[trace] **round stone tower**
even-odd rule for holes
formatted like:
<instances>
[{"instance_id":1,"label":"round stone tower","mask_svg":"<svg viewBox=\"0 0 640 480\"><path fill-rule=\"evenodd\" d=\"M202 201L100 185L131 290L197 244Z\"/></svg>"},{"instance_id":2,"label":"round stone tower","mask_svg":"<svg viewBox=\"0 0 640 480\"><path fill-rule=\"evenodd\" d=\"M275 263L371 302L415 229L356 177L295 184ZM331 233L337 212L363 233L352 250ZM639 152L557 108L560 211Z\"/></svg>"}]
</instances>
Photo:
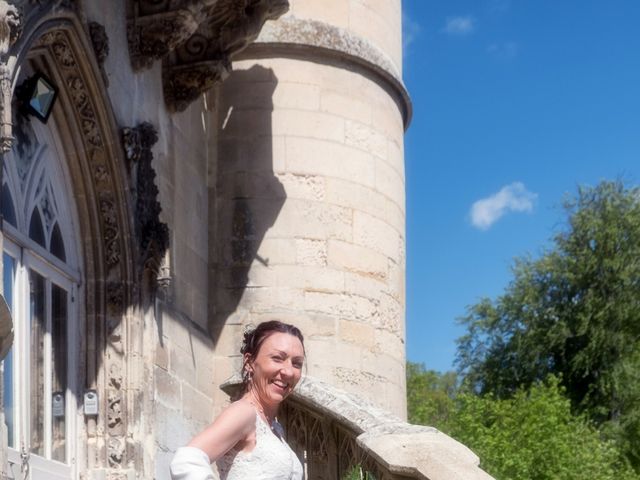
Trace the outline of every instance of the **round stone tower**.
<instances>
[{"instance_id":1,"label":"round stone tower","mask_svg":"<svg viewBox=\"0 0 640 480\"><path fill-rule=\"evenodd\" d=\"M258 40L233 60L233 72L218 90L216 110L219 116L217 161L212 184L216 215L213 252L216 288L211 307L215 314L212 327L218 337L216 379L219 383L241 366L237 353L244 327L275 317L298 325L306 336L307 374L362 396L404 418L406 414L405 381L405 205L403 135L410 116L410 103L402 82L401 0L291 0L289 13L276 22L267 22Z\"/></svg>"}]
</instances>

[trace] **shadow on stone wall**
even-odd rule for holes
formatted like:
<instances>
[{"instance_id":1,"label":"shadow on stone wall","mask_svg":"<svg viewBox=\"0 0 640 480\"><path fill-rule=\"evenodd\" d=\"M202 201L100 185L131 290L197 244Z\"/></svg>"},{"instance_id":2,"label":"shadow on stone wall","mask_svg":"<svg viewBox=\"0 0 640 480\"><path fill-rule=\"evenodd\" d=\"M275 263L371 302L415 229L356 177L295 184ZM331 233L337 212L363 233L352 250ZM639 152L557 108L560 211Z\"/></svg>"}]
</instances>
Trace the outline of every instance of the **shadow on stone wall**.
<instances>
[{"instance_id":1,"label":"shadow on stone wall","mask_svg":"<svg viewBox=\"0 0 640 480\"><path fill-rule=\"evenodd\" d=\"M272 70L259 66L254 66L247 70L234 71L220 88L217 178L214 209L217 217L214 246L210 254L212 269L211 278L210 329L213 340L217 344L223 327L227 324L243 323L243 312L236 311L243 296L248 290L261 287L252 283L249 274L252 264L259 262L267 267L269 259L259 257L258 251L266 232L275 222L286 198L285 189L274 173L272 118L273 108L273 95L278 82Z\"/></svg>"}]
</instances>

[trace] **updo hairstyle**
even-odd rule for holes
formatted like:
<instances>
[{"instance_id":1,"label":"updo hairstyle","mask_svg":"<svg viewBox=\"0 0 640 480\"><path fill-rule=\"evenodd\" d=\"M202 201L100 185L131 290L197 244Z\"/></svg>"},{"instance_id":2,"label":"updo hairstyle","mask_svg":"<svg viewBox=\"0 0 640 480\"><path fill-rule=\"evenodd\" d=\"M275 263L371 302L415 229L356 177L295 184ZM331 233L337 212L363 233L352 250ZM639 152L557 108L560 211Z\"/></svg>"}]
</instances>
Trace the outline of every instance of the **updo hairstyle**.
<instances>
[{"instance_id":1,"label":"updo hairstyle","mask_svg":"<svg viewBox=\"0 0 640 480\"><path fill-rule=\"evenodd\" d=\"M267 338L275 333L287 333L299 339L304 349L304 339L302 333L296 326L282 322L278 320L272 320L261 323L253 329L249 329L244 333L242 345L240 351L243 357L242 378L243 392L248 391L251 376L247 368L248 364L251 360L255 359L262 345Z\"/></svg>"}]
</instances>

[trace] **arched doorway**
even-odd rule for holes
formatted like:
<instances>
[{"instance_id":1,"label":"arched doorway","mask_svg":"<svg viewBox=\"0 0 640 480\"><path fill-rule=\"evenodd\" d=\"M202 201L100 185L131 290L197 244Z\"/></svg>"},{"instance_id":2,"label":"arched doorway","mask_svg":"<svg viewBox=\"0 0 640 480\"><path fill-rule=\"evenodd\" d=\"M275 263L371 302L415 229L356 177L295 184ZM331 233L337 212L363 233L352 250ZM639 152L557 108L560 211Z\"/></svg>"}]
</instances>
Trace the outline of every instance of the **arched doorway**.
<instances>
[{"instance_id":1,"label":"arched doorway","mask_svg":"<svg viewBox=\"0 0 640 480\"><path fill-rule=\"evenodd\" d=\"M79 288L82 283L82 270L78 253L76 208L68 194L71 190L63 159L55 141L57 127L54 121L47 125L25 119L16 125L18 142L12 152L5 157L2 190L2 211L4 222L3 280L5 296L13 314L15 327L14 346L4 362L4 409L8 429L9 461L23 470L28 467L32 478L72 479L76 456L76 417L78 392L79 336Z\"/></svg>"},{"instance_id":2,"label":"arched doorway","mask_svg":"<svg viewBox=\"0 0 640 480\"><path fill-rule=\"evenodd\" d=\"M46 74L59 89L59 98L46 125L14 111L14 148L4 159L3 197L4 291L13 311L16 338L9 358L5 361L4 404L10 432L10 478L75 480L89 470L106 478L125 476L134 466L140 446L130 446L136 433L129 408L133 387L142 384L142 371L126 374L128 355L139 347L142 331L127 327L139 316L133 280L135 269L132 220L127 173L120 136L109 105L101 75L86 34L75 16L44 18L25 32L16 46L16 57L21 60L16 86L35 71ZM88 392L96 393L97 409L89 412L82 400Z\"/></svg>"}]
</instances>

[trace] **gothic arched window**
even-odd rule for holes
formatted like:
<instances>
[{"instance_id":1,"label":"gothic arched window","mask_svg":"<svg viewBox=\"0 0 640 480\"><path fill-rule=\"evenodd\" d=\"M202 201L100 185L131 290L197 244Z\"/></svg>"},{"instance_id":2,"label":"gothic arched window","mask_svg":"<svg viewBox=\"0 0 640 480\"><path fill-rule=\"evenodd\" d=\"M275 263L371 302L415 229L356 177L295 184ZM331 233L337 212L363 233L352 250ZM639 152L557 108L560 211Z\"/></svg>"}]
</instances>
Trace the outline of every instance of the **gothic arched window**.
<instances>
[{"instance_id":1,"label":"gothic arched window","mask_svg":"<svg viewBox=\"0 0 640 480\"><path fill-rule=\"evenodd\" d=\"M75 461L74 438L77 387L78 336L76 291L81 280L74 225L74 205L67 185L63 157L55 137L55 126L45 126L37 122L22 121L16 128L18 141L12 152L6 155L3 168L2 207L4 240L3 273L4 293L14 318L15 338L11 351L3 362L4 406L9 435L9 463L27 462L32 478L71 478Z\"/></svg>"}]
</instances>

